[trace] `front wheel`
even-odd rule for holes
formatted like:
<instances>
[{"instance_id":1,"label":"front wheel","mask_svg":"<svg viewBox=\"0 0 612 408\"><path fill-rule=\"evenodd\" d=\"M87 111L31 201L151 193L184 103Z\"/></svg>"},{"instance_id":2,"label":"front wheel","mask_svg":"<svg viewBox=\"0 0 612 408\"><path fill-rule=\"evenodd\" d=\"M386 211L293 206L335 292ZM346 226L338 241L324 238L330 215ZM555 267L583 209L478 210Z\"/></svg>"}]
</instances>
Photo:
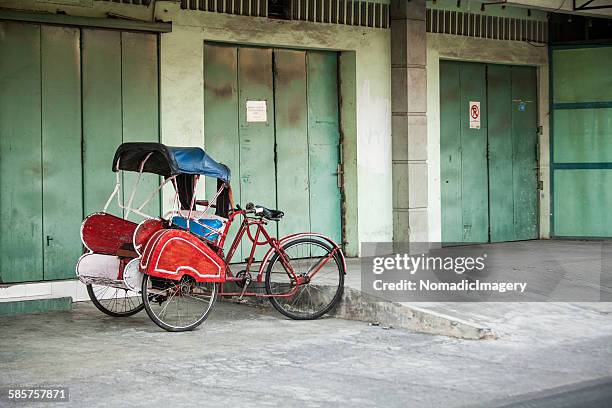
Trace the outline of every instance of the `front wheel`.
<instances>
[{"instance_id":1,"label":"front wheel","mask_svg":"<svg viewBox=\"0 0 612 408\"><path fill-rule=\"evenodd\" d=\"M265 283L267 293L274 296L269 298L272 304L281 314L296 320L309 320L319 318L331 310L342 297L344 282L344 267L340 255L328 244L313 238L301 238L287 243L282 247L285 258L285 263L278 252L271 258L266 272ZM304 282L298 285L295 278L290 271L291 268L296 276L301 276Z\"/></svg>"},{"instance_id":2,"label":"front wheel","mask_svg":"<svg viewBox=\"0 0 612 408\"><path fill-rule=\"evenodd\" d=\"M126 317L131 316L141 311L144 307L140 295L135 292L125 289L99 285L87 284L87 292L93 304L101 311L109 316L118 317Z\"/></svg>"},{"instance_id":3,"label":"front wheel","mask_svg":"<svg viewBox=\"0 0 612 408\"><path fill-rule=\"evenodd\" d=\"M142 297L145 309L150 318L160 327L168 331L177 332L193 330L205 321L209 315L215 302L218 291L218 284L209 282L197 282L186 274L179 280L172 280L154 277L145 274L142 283Z\"/></svg>"}]
</instances>

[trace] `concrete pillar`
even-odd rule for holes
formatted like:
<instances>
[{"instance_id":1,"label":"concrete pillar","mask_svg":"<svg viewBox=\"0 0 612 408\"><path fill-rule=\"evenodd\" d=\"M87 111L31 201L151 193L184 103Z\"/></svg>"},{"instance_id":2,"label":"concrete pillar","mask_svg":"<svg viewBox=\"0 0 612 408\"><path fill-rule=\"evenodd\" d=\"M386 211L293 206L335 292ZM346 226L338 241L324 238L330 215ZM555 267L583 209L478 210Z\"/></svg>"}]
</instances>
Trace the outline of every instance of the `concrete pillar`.
<instances>
[{"instance_id":1,"label":"concrete pillar","mask_svg":"<svg viewBox=\"0 0 612 408\"><path fill-rule=\"evenodd\" d=\"M427 146L426 101L427 90L426 71L426 11L425 0L392 0L391 7L392 130L393 200L393 242L428 242Z\"/></svg>"}]
</instances>

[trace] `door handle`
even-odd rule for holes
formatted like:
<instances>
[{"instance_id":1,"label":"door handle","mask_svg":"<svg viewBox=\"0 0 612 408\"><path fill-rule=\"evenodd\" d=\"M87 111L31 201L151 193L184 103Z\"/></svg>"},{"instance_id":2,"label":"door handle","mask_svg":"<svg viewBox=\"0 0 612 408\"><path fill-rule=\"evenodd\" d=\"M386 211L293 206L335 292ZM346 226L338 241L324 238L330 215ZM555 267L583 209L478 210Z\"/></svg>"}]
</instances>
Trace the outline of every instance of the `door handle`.
<instances>
[{"instance_id":1,"label":"door handle","mask_svg":"<svg viewBox=\"0 0 612 408\"><path fill-rule=\"evenodd\" d=\"M51 236L47 235L46 238L46 244L48 248L50 245L50 241L54 240L53 239Z\"/></svg>"}]
</instances>

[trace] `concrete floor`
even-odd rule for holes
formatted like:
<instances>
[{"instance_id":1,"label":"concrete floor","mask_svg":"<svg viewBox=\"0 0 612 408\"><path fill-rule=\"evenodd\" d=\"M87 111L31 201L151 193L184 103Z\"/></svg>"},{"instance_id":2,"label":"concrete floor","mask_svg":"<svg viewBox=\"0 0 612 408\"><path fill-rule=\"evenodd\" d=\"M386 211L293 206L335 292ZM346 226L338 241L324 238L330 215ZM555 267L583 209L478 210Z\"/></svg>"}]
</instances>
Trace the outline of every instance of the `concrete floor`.
<instances>
[{"instance_id":1,"label":"concrete floor","mask_svg":"<svg viewBox=\"0 0 612 408\"><path fill-rule=\"evenodd\" d=\"M167 333L157 328L144 313L125 319L107 317L86 302L75 304L73 311L0 317L0 367L0 387L47 386L70 386L70 406L87 407L183 406L300 407L344 406L359 407L432 407L487 406L488 402L612 376L612 327L610 316L602 313L590 330L574 330L571 315L565 322L551 321L550 330L495 340L463 340L371 326L365 323L331 318L303 322L287 320L273 310L224 302L218 303L209 320L197 332Z\"/></svg>"}]
</instances>

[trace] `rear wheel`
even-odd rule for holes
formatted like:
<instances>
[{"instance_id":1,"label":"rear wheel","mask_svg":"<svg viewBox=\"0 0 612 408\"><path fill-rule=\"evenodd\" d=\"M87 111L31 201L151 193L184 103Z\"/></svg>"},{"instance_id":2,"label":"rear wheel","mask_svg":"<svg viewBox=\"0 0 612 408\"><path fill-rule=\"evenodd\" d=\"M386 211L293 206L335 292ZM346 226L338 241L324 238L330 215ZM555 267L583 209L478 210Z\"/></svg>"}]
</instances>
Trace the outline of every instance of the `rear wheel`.
<instances>
[{"instance_id":1,"label":"rear wheel","mask_svg":"<svg viewBox=\"0 0 612 408\"><path fill-rule=\"evenodd\" d=\"M87 290L88 294L93 304L101 311L110 316L117 317L125 317L133 315L141 311L144 307L141 296L137 293L129 290L107 286L87 284Z\"/></svg>"},{"instance_id":2,"label":"rear wheel","mask_svg":"<svg viewBox=\"0 0 612 408\"><path fill-rule=\"evenodd\" d=\"M267 294L276 295L270 298L272 305L282 314L293 319L302 320L317 319L331 310L341 298L343 292L344 278L344 267L339 254L333 252L333 248L326 243L314 238L302 238L286 243L283 247L289 264L297 276L308 277L305 282L297 286L296 280L283 264L278 252L272 257L267 268L265 281Z\"/></svg>"},{"instance_id":3,"label":"rear wheel","mask_svg":"<svg viewBox=\"0 0 612 408\"><path fill-rule=\"evenodd\" d=\"M218 290L218 284L209 282L197 282L192 278L186 275L179 280L173 280L158 278L145 274L142 283L142 297L145 309L150 318L160 327L168 331L176 332L193 330L205 321L209 315L215 302Z\"/></svg>"}]
</instances>

